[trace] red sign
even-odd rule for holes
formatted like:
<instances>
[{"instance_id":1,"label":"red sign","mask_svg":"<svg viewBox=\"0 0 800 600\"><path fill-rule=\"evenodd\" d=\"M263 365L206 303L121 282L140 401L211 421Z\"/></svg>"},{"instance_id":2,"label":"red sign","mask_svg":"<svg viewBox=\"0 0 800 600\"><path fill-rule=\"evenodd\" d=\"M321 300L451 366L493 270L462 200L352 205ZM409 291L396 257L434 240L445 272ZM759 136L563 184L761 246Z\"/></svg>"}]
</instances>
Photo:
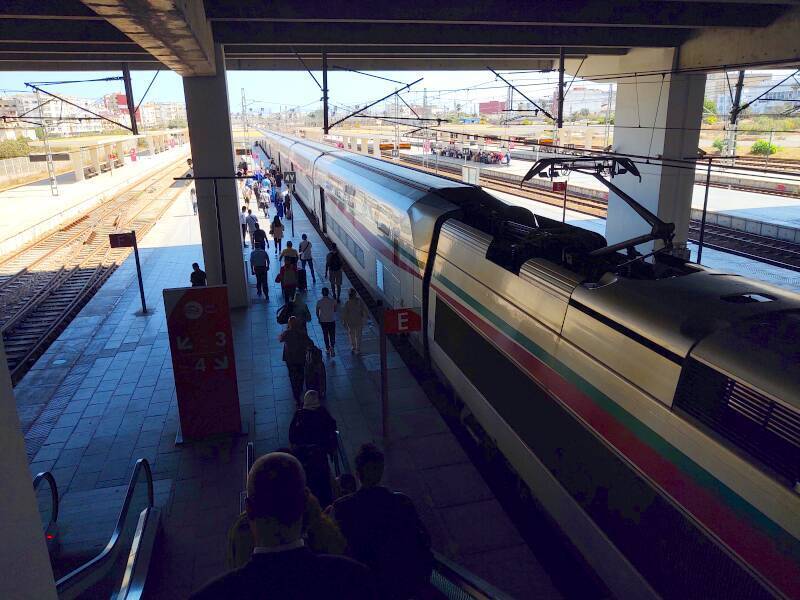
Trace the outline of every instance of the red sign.
<instances>
[{"instance_id":1,"label":"red sign","mask_svg":"<svg viewBox=\"0 0 800 600\"><path fill-rule=\"evenodd\" d=\"M241 421L232 334L226 285L182 288L164 289L163 293L182 434L185 439L198 439L216 434L241 433Z\"/></svg>"},{"instance_id":2,"label":"red sign","mask_svg":"<svg viewBox=\"0 0 800 600\"><path fill-rule=\"evenodd\" d=\"M392 334L413 332L421 330L421 318L417 312L407 308L386 310L384 316L384 331L388 334Z\"/></svg>"},{"instance_id":3,"label":"red sign","mask_svg":"<svg viewBox=\"0 0 800 600\"><path fill-rule=\"evenodd\" d=\"M109 234L109 242L111 248L132 247L135 245L134 232L124 232L122 233L113 233Z\"/></svg>"},{"instance_id":4,"label":"red sign","mask_svg":"<svg viewBox=\"0 0 800 600\"><path fill-rule=\"evenodd\" d=\"M567 182L565 181L554 181L552 184L552 191L566 192L567 190Z\"/></svg>"}]
</instances>

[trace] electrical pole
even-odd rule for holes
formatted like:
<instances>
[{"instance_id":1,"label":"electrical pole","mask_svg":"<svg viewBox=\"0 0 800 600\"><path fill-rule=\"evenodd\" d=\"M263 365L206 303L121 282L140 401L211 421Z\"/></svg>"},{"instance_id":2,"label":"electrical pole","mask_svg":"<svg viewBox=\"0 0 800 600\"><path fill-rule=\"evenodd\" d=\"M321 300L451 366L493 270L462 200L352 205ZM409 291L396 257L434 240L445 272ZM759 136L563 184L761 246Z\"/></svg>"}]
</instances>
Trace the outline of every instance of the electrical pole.
<instances>
[{"instance_id":1,"label":"electrical pole","mask_svg":"<svg viewBox=\"0 0 800 600\"><path fill-rule=\"evenodd\" d=\"M327 60L327 54L324 50L322 53L322 79L323 83L322 86L323 116L323 131L326 136L329 132L329 120L328 97L328 90L327 77L328 73Z\"/></svg>"},{"instance_id":2,"label":"electrical pole","mask_svg":"<svg viewBox=\"0 0 800 600\"><path fill-rule=\"evenodd\" d=\"M395 150L395 156L399 161L399 123L398 119L399 115L399 94L395 94Z\"/></svg>"},{"instance_id":3,"label":"electrical pole","mask_svg":"<svg viewBox=\"0 0 800 600\"><path fill-rule=\"evenodd\" d=\"M35 90L36 94L36 101L38 106L39 116L41 123L43 134L43 139L45 150L46 161L51 191L51 195L55 196L59 195L57 180L55 170L51 149L49 142L47 121L44 116L41 98L38 88Z\"/></svg>"},{"instance_id":4,"label":"electrical pole","mask_svg":"<svg viewBox=\"0 0 800 600\"><path fill-rule=\"evenodd\" d=\"M138 126L136 121L135 106L133 96L131 77L128 63L123 63L122 66L123 77L127 106L131 122L131 130L133 135L138 135Z\"/></svg>"},{"instance_id":5,"label":"electrical pole","mask_svg":"<svg viewBox=\"0 0 800 600\"><path fill-rule=\"evenodd\" d=\"M604 148L607 148L609 146L610 136L610 121L612 98L613 94L612 89L612 84L609 84L607 107L605 123L605 137Z\"/></svg>"},{"instance_id":6,"label":"electrical pole","mask_svg":"<svg viewBox=\"0 0 800 600\"><path fill-rule=\"evenodd\" d=\"M242 120L242 124L244 132L244 145L246 151L248 147L248 128L246 114L246 100L245 89L243 86L241 89L241 102Z\"/></svg>"},{"instance_id":7,"label":"electrical pole","mask_svg":"<svg viewBox=\"0 0 800 600\"><path fill-rule=\"evenodd\" d=\"M730 127L727 138L726 149L728 156L735 157L736 152L737 132L737 123L740 112L741 100L745 71L741 69L738 74L738 78L736 83L734 99L730 114ZM732 158L731 165L735 165L735 158Z\"/></svg>"},{"instance_id":8,"label":"electrical pole","mask_svg":"<svg viewBox=\"0 0 800 600\"><path fill-rule=\"evenodd\" d=\"M563 125L564 86L565 62L565 52L562 46L559 51L559 71L558 94L557 129L561 129Z\"/></svg>"}]
</instances>

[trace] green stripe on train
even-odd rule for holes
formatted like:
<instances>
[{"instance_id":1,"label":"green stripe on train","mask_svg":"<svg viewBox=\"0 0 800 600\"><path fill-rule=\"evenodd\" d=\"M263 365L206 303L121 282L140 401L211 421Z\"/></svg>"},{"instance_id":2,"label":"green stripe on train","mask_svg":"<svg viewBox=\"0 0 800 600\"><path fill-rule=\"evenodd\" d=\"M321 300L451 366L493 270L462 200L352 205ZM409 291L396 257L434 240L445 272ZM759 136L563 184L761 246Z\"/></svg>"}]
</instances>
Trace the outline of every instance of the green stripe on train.
<instances>
[{"instance_id":1,"label":"green stripe on train","mask_svg":"<svg viewBox=\"0 0 800 600\"><path fill-rule=\"evenodd\" d=\"M775 538L782 550L800 563L800 545L794 537L702 467L591 384L519 331L507 323L457 285L441 274L434 274L434 277L450 290L463 302L502 333L516 342L562 377L596 402L607 413L622 424L641 440L694 479L700 485L709 490L734 510L740 517L751 521L770 537Z\"/></svg>"}]
</instances>

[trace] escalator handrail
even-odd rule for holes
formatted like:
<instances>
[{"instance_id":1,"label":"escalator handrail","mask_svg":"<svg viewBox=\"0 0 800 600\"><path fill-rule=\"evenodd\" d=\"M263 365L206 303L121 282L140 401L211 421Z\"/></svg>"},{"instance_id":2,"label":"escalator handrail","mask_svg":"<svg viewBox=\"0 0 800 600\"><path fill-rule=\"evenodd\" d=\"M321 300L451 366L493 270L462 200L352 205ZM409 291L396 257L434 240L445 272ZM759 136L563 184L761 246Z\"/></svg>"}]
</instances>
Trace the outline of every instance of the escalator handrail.
<instances>
[{"instance_id":1,"label":"escalator handrail","mask_svg":"<svg viewBox=\"0 0 800 600\"><path fill-rule=\"evenodd\" d=\"M478 600L512 600L510 596L502 592L484 580L464 569L457 564L435 551L433 551L434 561L434 570L471 598Z\"/></svg>"},{"instance_id":2,"label":"escalator handrail","mask_svg":"<svg viewBox=\"0 0 800 600\"><path fill-rule=\"evenodd\" d=\"M49 484L51 492L51 496L53 505L53 512L50 519L51 524L57 522L59 510L59 495L57 485L55 479L50 471L45 471L37 474L34 478L32 484L35 492L43 480L46 480Z\"/></svg>"},{"instance_id":3,"label":"escalator handrail","mask_svg":"<svg viewBox=\"0 0 800 600\"><path fill-rule=\"evenodd\" d=\"M85 577L103 565L108 557L113 555L119 542L128 514L139 477L143 472L146 479L148 498L148 504L145 510L154 508L153 478L151 468L147 459L142 458L136 461L130 480L125 498L114 531L102 552L92 559L80 566L57 581L56 586L59 597L73 586L78 584Z\"/></svg>"}]
</instances>

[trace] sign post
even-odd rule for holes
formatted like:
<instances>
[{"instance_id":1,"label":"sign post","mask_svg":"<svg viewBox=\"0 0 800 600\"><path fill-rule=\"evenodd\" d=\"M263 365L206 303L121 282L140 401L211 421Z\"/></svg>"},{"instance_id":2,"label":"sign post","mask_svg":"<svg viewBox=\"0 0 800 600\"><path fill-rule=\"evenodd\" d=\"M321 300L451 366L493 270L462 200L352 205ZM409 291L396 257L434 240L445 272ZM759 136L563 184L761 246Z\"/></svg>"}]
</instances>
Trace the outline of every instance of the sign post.
<instances>
[{"instance_id":1,"label":"sign post","mask_svg":"<svg viewBox=\"0 0 800 600\"><path fill-rule=\"evenodd\" d=\"M566 208L567 202L567 181L554 181L552 184L552 191L563 191L564 195L563 203L562 218L562 223L565 223Z\"/></svg>"},{"instance_id":2,"label":"sign post","mask_svg":"<svg viewBox=\"0 0 800 600\"><path fill-rule=\"evenodd\" d=\"M382 419L383 436L388 438L388 417L389 413L388 406L388 379L387 334L396 334L420 331L422 324L420 315L410 308L390 309L385 309L379 300L380 322L380 352Z\"/></svg>"},{"instance_id":3,"label":"sign post","mask_svg":"<svg viewBox=\"0 0 800 600\"><path fill-rule=\"evenodd\" d=\"M141 314L146 315L147 311L140 260L138 250L137 240L135 231L119 233L109 234L109 242L111 248L128 247L132 247L134 252L142 309Z\"/></svg>"},{"instance_id":4,"label":"sign post","mask_svg":"<svg viewBox=\"0 0 800 600\"><path fill-rule=\"evenodd\" d=\"M164 289L163 294L180 420L180 435L186 439L202 439L213 435L241 433L242 429L231 324L226 286L204 286L196 287Z\"/></svg>"}]
</instances>

